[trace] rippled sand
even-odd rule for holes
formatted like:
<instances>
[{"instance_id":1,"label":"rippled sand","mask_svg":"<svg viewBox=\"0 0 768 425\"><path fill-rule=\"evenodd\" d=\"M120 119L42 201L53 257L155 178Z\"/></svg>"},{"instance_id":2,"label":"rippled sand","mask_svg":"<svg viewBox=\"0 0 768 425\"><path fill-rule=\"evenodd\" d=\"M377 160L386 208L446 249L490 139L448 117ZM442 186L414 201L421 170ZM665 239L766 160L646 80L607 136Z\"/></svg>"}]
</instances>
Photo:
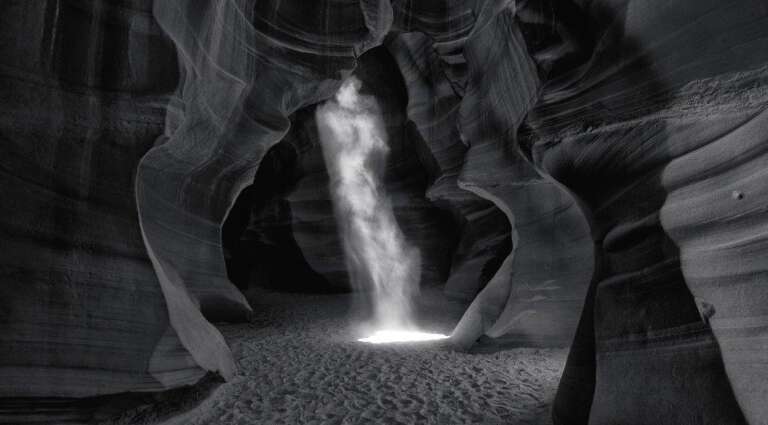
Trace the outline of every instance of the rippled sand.
<instances>
[{"instance_id":1,"label":"rippled sand","mask_svg":"<svg viewBox=\"0 0 768 425\"><path fill-rule=\"evenodd\" d=\"M455 352L441 342L372 345L356 341L361 336L354 310L350 308L352 297L347 295L321 295L251 294L251 301L256 313L253 323L219 326L232 348L240 369L236 379L217 388L199 406L164 423L169 424L362 424L366 423L407 424L548 424L550 406L565 359L566 350L522 348L484 354ZM430 330L449 333L461 310L454 306L436 301L422 303L423 321Z\"/></svg>"}]
</instances>

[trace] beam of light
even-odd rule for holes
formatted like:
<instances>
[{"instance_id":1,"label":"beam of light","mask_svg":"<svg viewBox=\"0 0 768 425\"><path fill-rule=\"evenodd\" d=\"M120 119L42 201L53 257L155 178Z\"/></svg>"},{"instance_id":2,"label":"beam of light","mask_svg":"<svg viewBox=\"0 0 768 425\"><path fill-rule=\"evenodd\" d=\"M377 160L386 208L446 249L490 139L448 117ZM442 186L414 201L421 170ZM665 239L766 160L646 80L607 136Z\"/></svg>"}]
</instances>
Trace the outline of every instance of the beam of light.
<instances>
[{"instance_id":1,"label":"beam of light","mask_svg":"<svg viewBox=\"0 0 768 425\"><path fill-rule=\"evenodd\" d=\"M330 179L335 211L341 230L351 281L359 289L371 295L374 329L413 329L411 301L417 290L420 270L420 253L407 243L395 219L392 207L383 189L382 178L389 149L386 131L379 106L374 98L360 93L361 82L354 76L344 82L334 98L319 107L316 113L319 135Z\"/></svg>"},{"instance_id":2,"label":"beam of light","mask_svg":"<svg viewBox=\"0 0 768 425\"><path fill-rule=\"evenodd\" d=\"M411 342L434 341L448 338L448 336L443 334L421 332L417 331L383 329L375 332L369 337L359 339L357 341L375 344L406 342Z\"/></svg>"}]
</instances>

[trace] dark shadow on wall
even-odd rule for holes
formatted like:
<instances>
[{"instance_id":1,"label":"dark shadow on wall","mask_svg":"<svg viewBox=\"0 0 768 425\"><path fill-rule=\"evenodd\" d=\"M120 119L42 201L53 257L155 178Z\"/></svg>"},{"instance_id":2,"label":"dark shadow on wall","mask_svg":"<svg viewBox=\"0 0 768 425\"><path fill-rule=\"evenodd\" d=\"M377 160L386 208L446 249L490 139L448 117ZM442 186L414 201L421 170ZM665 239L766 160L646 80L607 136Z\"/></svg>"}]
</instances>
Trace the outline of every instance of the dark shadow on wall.
<instances>
[{"instance_id":1,"label":"dark shadow on wall","mask_svg":"<svg viewBox=\"0 0 768 425\"><path fill-rule=\"evenodd\" d=\"M289 136L269 150L262 161L252 184L241 192L223 226L223 244L229 277L243 292L252 286L288 292L335 292L347 290L343 285L333 285L321 275L315 272L307 262L294 237L291 204L283 198L294 189L301 178L300 155L307 150L307 146L295 146L297 138ZM311 116L309 112L303 111L295 114L294 118Z\"/></svg>"},{"instance_id":2,"label":"dark shadow on wall","mask_svg":"<svg viewBox=\"0 0 768 425\"><path fill-rule=\"evenodd\" d=\"M540 100L529 115L519 134L521 151L542 170L570 189L590 219L596 254L595 271L555 402L553 416L556 425L614 424L745 423L724 371L722 359L710 328L701 317L681 271L679 250L662 226L658 215L668 196L661 182L662 173L674 156L666 120L648 117L667 108L675 88L669 85L666 76L657 75L658 46L648 47L625 32L627 3L527 1L518 11L518 20L544 84Z\"/></svg>"}]
</instances>

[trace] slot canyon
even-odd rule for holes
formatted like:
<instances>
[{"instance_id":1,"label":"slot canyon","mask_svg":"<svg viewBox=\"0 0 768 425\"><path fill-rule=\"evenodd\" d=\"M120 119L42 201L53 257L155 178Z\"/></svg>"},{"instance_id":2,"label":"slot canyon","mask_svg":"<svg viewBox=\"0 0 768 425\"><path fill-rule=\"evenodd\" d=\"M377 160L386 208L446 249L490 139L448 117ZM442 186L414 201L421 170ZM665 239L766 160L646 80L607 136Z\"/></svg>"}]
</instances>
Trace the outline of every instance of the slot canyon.
<instances>
[{"instance_id":1,"label":"slot canyon","mask_svg":"<svg viewBox=\"0 0 768 425\"><path fill-rule=\"evenodd\" d=\"M768 425L768 1L748 0L2 0L0 10L0 424L440 424L639 425Z\"/></svg>"}]
</instances>

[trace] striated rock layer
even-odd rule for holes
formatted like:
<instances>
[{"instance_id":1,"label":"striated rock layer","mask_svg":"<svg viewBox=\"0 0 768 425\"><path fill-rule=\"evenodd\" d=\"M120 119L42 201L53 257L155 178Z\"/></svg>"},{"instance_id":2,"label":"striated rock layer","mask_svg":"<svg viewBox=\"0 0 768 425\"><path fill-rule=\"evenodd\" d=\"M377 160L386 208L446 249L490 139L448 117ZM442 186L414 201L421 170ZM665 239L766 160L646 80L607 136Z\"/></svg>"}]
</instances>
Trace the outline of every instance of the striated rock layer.
<instances>
[{"instance_id":1,"label":"striated rock layer","mask_svg":"<svg viewBox=\"0 0 768 425\"><path fill-rule=\"evenodd\" d=\"M116 5L99 2L11 1L0 5L0 129L3 140L0 149L0 342L0 398L15 397L80 397L131 391L154 391L196 382L205 373L183 346L169 320L167 308L141 239L132 188L137 164L163 130L166 100L178 82L172 47L153 20L150 3L137 1ZM0 421L5 421L5 401L0 408Z\"/></svg>"},{"instance_id":2,"label":"striated rock layer","mask_svg":"<svg viewBox=\"0 0 768 425\"><path fill-rule=\"evenodd\" d=\"M439 55L432 47L432 40L424 33L406 33L393 38L386 46L398 64L399 72L403 75L408 93L407 115L420 137L412 143L423 146L421 164L430 171L432 184L426 189L425 198L449 211L456 217L460 233L460 240L454 255L449 276L445 282L445 293L452 297L469 301L473 299L495 272L500 262L512 248L508 221L502 212L490 202L458 187L457 178L468 147L463 143L455 120L460 100L446 75Z\"/></svg>"},{"instance_id":3,"label":"striated rock layer","mask_svg":"<svg viewBox=\"0 0 768 425\"><path fill-rule=\"evenodd\" d=\"M454 344L469 347L482 336L565 343L572 338L591 271L592 256L587 224L570 195L556 184L541 177L514 147L516 130L537 96L538 80L520 34L514 25L515 10L507 2L454 2L434 10L415 4L399 5L402 15L396 14L395 21L404 32L389 45L399 62L410 91L409 114L432 151L441 174L427 194L437 200L447 200L451 206L469 217L477 217L465 200L483 198L503 212L509 224L512 252L503 260L483 286L473 286L473 280L457 268L455 277L464 282L448 281L448 291L464 287L482 290L473 302L452 336ZM491 235L484 235L481 244L495 243Z\"/></svg>"},{"instance_id":4,"label":"striated rock layer","mask_svg":"<svg viewBox=\"0 0 768 425\"><path fill-rule=\"evenodd\" d=\"M557 424L598 424L761 423L768 415L763 401L768 394L766 337L765 308L765 210L760 204L766 184L764 155L767 120L768 9L760 2L673 2L572 3L558 11L532 1L517 14L544 85L538 102L529 113L523 144L538 165L571 189L581 201L589 217L598 258L596 271L557 399L555 417Z\"/></svg>"}]
</instances>

